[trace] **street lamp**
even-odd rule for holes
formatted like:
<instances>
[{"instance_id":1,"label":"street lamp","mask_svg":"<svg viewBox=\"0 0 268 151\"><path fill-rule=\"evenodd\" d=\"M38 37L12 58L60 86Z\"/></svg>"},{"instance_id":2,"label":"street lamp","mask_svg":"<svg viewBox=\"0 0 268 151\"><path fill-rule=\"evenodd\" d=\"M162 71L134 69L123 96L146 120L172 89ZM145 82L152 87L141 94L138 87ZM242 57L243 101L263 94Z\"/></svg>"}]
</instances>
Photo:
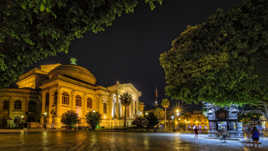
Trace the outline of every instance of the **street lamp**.
<instances>
[{"instance_id":1,"label":"street lamp","mask_svg":"<svg viewBox=\"0 0 268 151\"><path fill-rule=\"evenodd\" d=\"M45 112L43 113L44 119L44 127L46 130L47 124L46 126L47 122L47 112Z\"/></svg>"},{"instance_id":2,"label":"street lamp","mask_svg":"<svg viewBox=\"0 0 268 151\"><path fill-rule=\"evenodd\" d=\"M175 127L177 127L178 123L178 118L180 115L180 109L177 107L175 110L175 114L176 116L174 124L175 124Z\"/></svg>"}]
</instances>

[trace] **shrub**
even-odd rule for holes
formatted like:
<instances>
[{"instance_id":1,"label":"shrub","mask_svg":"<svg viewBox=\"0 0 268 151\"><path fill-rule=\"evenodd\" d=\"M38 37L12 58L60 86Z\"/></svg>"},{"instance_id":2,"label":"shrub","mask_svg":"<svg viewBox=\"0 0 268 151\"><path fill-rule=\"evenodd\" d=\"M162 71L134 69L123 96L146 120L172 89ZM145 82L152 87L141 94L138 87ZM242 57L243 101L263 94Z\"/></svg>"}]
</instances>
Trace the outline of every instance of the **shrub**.
<instances>
[{"instance_id":1,"label":"shrub","mask_svg":"<svg viewBox=\"0 0 268 151\"><path fill-rule=\"evenodd\" d=\"M99 123L101 116L98 112L88 112L86 116L87 123L90 125L93 130L95 130L96 127Z\"/></svg>"},{"instance_id":2,"label":"shrub","mask_svg":"<svg viewBox=\"0 0 268 151\"><path fill-rule=\"evenodd\" d=\"M61 122L66 125L67 125L69 129L70 128L72 127L79 122L78 118L78 114L73 111L68 111L66 112L62 115Z\"/></svg>"},{"instance_id":3,"label":"shrub","mask_svg":"<svg viewBox=\"0 0 268 151\"><path fill-rule=\"evenodd\" d=\"M150 113L146 116L145 117L148 121L147 129L148 128L152 128L159 123L159 122L157 118L153 113Z\"/></svg>"},{"instance_id":4,"label":"shrub","mask_svg":"<svg viewBox=\"0 0 268 151\"><path fill-rule=\"evenodd\" d=\"M132 125L135 125L137 129L138 128L142 128L147 127L149 122L146 118L142 117L137 117L132 123Z\"/></svg>"}]
</instances>

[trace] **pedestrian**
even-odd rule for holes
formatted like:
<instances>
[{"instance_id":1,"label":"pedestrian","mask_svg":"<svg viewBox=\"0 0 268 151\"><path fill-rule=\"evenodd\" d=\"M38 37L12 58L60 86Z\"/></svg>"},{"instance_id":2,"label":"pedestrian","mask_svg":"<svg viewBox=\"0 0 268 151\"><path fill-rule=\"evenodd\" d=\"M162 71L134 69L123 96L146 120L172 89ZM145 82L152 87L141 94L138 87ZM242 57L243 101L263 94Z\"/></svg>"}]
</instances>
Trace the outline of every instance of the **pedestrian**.
<instances>
[{"instance_id":1,"label":"pedestrian","mask_svg":"<svg viewBox=\"0 0 268 151\"><path fill-rule=\"evenodd\" d=\"M253 142L253 147L255 147L255 144L257 148L259 144L259 140L260 134L257 128L255 127L254 126L251 133Z\"/></svg>"},{"instance_id":2,"label":"pedestrian","mask_svg":"<svg viewBox=\"0 0 268 151\"><path fill-rule=\"evenodd\" d=\"M249 126L246 128L246 132L247 140L250 141L251 135L251 128Z\"/></svg>"},{"instance_id":3,"label":"pedestrian","mask_svg":"<svg viewBox=\"0 0 268 151\"><path fill-rule=\"evenodd\" d=\"M228 135L227 129L225 128L223 128L222 135L223 143L226 143L226 138Z\"/></svg>"},{"instance_id":4,"label":"pedestrian","mask_svg":"<svg viewBox=\"0 0 268 151\"><path fill-rule=\"evenodd\" d=\"M193 128L195 136L195 141L198 142L198 128L199 127L195 126Z\"/></svg>"}]
</instances>

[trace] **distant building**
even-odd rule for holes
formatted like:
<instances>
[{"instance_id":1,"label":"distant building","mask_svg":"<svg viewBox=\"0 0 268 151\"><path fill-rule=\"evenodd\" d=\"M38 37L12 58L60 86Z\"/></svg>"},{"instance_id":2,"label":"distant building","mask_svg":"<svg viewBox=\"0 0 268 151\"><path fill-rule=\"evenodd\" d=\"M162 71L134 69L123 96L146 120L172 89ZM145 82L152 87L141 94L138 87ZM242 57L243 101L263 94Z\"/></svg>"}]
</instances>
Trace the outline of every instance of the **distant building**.
<instances>
[{"instance_id":1,"label":"distant building","mask_svg":"<svg viewBox=\"0 0 268 151\"><path fill-rule=\"evenodd\" d=\"M139 102L139 116L144 116L144 108L145 106L143 102Z\"/></svg>"},{"instance_id":2,"label":"distant building","mask_svg":"<svg viewBox=\"0 0 268 151\"><path fill-rule=\"evenodd\" d=\"M176 129L193 130L193 127L196 126L201 130L207 130L209 129L209 125L208 120L205 115L203 115L201 111L195 111L191 112L187 112L183 113L180 115L176 117L175 121Z\"/></svg>"},{"instance_id":3,"label":"distant building","mask_svg":"<svg viewBox=\"0 0 268 151\"><path fill-rule=\"evenodd\" d=\"M119 96L127 91L132 96L133 100L127 109L127 116L128 124L131 124L132 120L137 116L139 112L144 112L140 110L142 105L139 101L141 94L131 83L121 84L118 82L114 85L107 87L96 85L96 79L94 75L85 68L74 64L69 65L53 64L49 65L42 65L39 67L35 68L20 76L18 82L17 81L18 88L12 88L0 89L0 122L2 127L8 126L10 127L14 126L14 120L17 119L30 123L40 123L41 127L58 128L64 126L61 122L61 118L62 114L70 110L74 111L78 114L80 121L79 126L87 126L85 115L89 112L94 111L99 112L102 116L100 126L111 128L114 127L123 127L124 107L120 104Z\"/></svg>"}]
</instances>

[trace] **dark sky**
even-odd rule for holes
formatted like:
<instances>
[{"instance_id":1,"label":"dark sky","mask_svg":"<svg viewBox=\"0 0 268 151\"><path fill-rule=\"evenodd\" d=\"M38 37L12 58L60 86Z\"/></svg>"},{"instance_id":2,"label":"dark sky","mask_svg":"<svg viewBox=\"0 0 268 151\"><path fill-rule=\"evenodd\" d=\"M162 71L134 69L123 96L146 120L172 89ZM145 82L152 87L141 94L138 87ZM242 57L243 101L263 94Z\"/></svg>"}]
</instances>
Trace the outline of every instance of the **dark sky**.
<instances>
[{"instance_id":1,"label":"dark sky","mask_svg":"<svg viewBox=\"0 0 268 151\"><path fill-rule=\"evenodd\" d=\"M126 82L130 82L134 84L134 86L142 92L142 97L139 99L144 102L148 106L152 105L154 101L154 90L157 86L160 98L164 97L164 74L159 64L159 57L160 53L169 49L172 40L176 38L186 27L188 25L193 25L198 24L206 20L206 18L215 12L217 8L227 9L240 3L240 0L164 0L164 4L151 13L148 7L141 5L137 8L133 14L125 15L119 18L113 23L112 27L106 29L106 31L98 34L94 34L88 33L84 38L73 41L68 55L61 54L57 57L51 57L41 62L41 64L56 63L68 64L70 57L74 57L78 59L77 64L87 68L96 76L98 84L106 86L114 84L118 79L121 83Z\"/></svg>"}]
</instances>

